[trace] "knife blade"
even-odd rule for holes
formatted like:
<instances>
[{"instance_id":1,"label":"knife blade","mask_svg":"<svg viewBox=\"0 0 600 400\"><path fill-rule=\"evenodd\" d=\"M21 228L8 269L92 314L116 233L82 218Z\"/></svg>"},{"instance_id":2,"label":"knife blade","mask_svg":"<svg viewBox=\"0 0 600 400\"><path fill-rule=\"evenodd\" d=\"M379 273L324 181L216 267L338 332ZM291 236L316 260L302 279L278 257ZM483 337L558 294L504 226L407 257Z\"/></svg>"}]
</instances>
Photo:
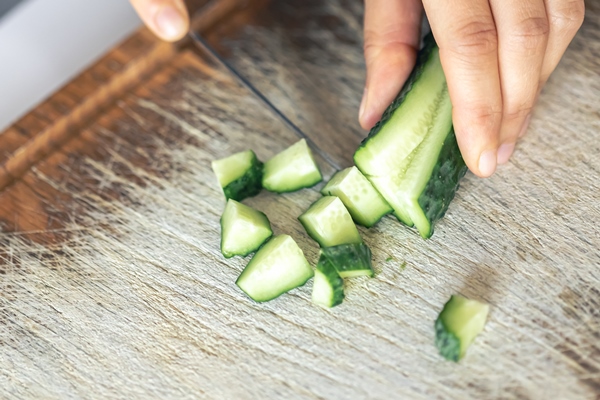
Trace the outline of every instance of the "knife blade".
<instances>
[{"instance_id":1,"label":"knife blade","mask_svg":"<svg viewBox=\"0 0 600 400\"><path fill-rule=\"evenodd\" d=\"M207 54L219 65L226 69L240 84L248 90L265 106L299 137L305 139L310 148L334 168L338 171L342 169L339 165L330 155L315 144L313 140L276 106L257 88L218 53L198 32L192 31L188 34L198 49Z\"/></svg>"}]
</instances>

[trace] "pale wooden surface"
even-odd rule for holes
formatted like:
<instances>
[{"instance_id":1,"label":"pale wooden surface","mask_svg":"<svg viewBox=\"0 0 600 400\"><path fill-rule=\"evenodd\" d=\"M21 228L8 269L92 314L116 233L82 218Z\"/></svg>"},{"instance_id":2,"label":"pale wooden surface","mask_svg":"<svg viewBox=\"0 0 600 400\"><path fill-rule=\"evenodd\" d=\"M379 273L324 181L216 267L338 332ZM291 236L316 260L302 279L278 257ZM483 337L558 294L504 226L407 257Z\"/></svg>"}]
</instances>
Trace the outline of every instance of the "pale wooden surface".
<instances>
[{"instance_id":1,"label":"pale wooden surface","mask_svg":"<svg viewBox=\"0 0 600 400\"><path fill-rule=\"evenodd\" d=\"M175 56L171 63L112 107L65 146L0 194L0 393L1 398L467 398L596 399L600 393L600 102L600 6L588 4L587 22L543 94L530 129L511 162L488 181L468 175L447 215L428 242L388 217L373 229L360 231L373 250L377 277L349 281L345 304L328 312L310 304L310 284L267 304L255 305L233 285L246 260L223 260L218 249L218 219L225 203L210 170L210 160L250 147L264 160L294 142L297 138L222 70L214 70L189 51ZM363 134L355 123L364 72L360 46L360 6L353 1L296 1L276 1L258 14L240 17L248 27L220 42L220 49L344 167ZM492 303L489 324L459 365L441 361L433 345L433 321L450 294L457 292ZM246 202L268 213L276 233L291 233L314 263L317 249L295 219L319 194L317 188L283 196L264 193ZM328 178L334 169L319 160Z\"/></svg>"}]
</instances>

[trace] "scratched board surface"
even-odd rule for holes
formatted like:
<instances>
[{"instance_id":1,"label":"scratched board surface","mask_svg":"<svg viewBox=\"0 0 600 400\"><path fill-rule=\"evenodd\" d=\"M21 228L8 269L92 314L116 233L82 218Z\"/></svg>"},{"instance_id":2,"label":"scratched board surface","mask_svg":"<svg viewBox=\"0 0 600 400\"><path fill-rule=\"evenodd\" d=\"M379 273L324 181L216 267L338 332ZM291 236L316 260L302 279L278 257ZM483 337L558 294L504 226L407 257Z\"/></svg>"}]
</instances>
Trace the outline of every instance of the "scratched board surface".
<instances>
[{"instance_id":1,"label":"scratched board surface","mask_svg":"<svg viewBox=\"0 0 600 400\"><path fill-rule=\"evenodd\" d=\"M251 302L233 283L248 259L224 260L219 251L219 217L225 203L210 169L210 161L250 147L266 160L299 138L225 71L191 52L182 52L146 82L118 101L59 151L35 166L24 178L0 194L0 398L382 398L467 398L596 399L600 393L600 113L600 7L589 3L586 23L543 93L529 130L510 163L487 181L467 175L454 203L430 240L425 241L390 217L361 235L373 251L376 277L348 280L345 303L330 311L310 304L311 283L264 305ZM340 166L350 165L352 152L364 134L355 124L364 71L361 58L360 5L350 1L274 1L242 30L219 41L218 49L302 128ZM433 323L444 302L455 292L491 303L491 313L485 329L459 365L441 360L433 345ZM245 202L268 214L276 233L291 233L314 265L318 251L295 218L320 196L318 187L280 196L264 192ZM336 170L319 157L326 179Z\"/></svg>"}]
</instances>

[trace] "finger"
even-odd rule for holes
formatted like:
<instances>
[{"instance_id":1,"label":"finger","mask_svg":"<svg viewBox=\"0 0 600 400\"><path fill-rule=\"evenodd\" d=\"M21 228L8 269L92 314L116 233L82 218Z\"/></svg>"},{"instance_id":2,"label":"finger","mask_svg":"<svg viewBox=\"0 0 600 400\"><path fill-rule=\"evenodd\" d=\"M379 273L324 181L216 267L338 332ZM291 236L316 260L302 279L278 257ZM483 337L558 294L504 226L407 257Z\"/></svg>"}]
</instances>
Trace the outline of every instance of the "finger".
<instances>
[{"instance_id":1,"label":"finger","mask_svg":"<svg viewBox=\"0 0 600 400\"><path fill-rule=\"evenodd\" d=\"M543 0L491 0L490 3L498 34L499 47L498 52L503 110L499 139L500 144L497 160L498 164L506 163L514 151L515 144L535 103L539 87L541 72L548 41L549 25Z\"/></svg>"},{"instance_id":2,"label":"finger","mask_svg":"<svg viewBox=\"0 0 600 400\"><path fill-rule=\"evenodd\" d=\"M549 22L549 34L545 59L543 64L541 76L543 85L557 66L568 46L583 23L585 12L585 5L583 0L546 0L546 11Z\"/></svg>"},{"instance_id":3,"label":"finger","mask_svg":"<svg viewBox=\"0 0 600 400\"><path fill-rule=\"evenodd\" d=\"M183 0L129 0L146 26L162 39L168 41L175 41L181 39L187 32L189 28L189 16Z\"/></svg>"},{"instance_id":4,"label":"finger","mask_svg":"<svg viewBox=\"0 0 600 400\"><path fill-rule=\"evenodd\" d=\"M536 98L537 99L543 87L552 73L558 65L568 46L581 26L583 22L585 14L585 5L583 0L546 0L546 11L549 22L549 34L546 52L542 68L539 87ZM518 136L521 137L526 133L530 120L530 116L528 116Z\"/></svg>"},{"instance_id":5,"label":"finger","mask_svg":"<svg viewBox=\"0 0 600 400\"><path fill-rule=\"evenodd\" d=\"M399 92L403 84L413 68L420 39L420 27L422 15L421 0L365 0L364 49L367 71L367 79L359 113L359 122L363 128L370 129L380 118L383 112Z\"/></svg>"},{"instance_id":6,"label":"finger","mask_svg":"<svg viewBox=\"0 0 600 400\"><path fill-rule=\"evenodd\" d=\"M449 92L453 106L453 121L459 146L466 163L471 171L482 178L490 176L496 171L498 139L502 113L502 101L498 63L498 41L496 29L490 6L486 0L466 0L458 1L436 0L424 0L425 11L428 17L432 30L440 49L440 57L447 80Z\"/></svg>"}]
</instances>

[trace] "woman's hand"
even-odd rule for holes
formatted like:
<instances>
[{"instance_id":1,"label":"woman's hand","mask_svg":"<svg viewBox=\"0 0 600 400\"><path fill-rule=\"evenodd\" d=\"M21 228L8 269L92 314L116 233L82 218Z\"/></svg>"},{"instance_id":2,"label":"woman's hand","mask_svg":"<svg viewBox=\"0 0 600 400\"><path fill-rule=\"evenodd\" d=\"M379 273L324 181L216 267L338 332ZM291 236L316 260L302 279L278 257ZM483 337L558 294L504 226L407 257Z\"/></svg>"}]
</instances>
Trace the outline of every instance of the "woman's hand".
<instances>
[{"instance_id":1,"label":"woman's hand","mask_svg":"<svg viewBox=\"0 0 600 400\"><path fill-rule=\"evenodd\" d=\"M129 0L147 27L155 33L160 38L167 41L175 41L181 39L188 32L189 26L189 16L183 0Z\"/></svg>"},{"instance_id":2,"label":"woman's hand","mask_svg":"<svg viewBox=\"0 0 600 400\"><path fill-rule=\"evenodd\" d=\"M440 57L447 79L449 91L453 106L453 121L459 146L470 171L481 177L488 177L495 172L497 164L506 163L512 154L517 140L527 131L531 112L541 89L559 62L568 45L582 24L584 16L584 0L365 0L365 54L367 69L366 87L359 113L361 127L368 129L374 125L399 91L413 67L419 42L421 15L424 6L432 30L440 49Z\"/></svg>"}]
</instances>

